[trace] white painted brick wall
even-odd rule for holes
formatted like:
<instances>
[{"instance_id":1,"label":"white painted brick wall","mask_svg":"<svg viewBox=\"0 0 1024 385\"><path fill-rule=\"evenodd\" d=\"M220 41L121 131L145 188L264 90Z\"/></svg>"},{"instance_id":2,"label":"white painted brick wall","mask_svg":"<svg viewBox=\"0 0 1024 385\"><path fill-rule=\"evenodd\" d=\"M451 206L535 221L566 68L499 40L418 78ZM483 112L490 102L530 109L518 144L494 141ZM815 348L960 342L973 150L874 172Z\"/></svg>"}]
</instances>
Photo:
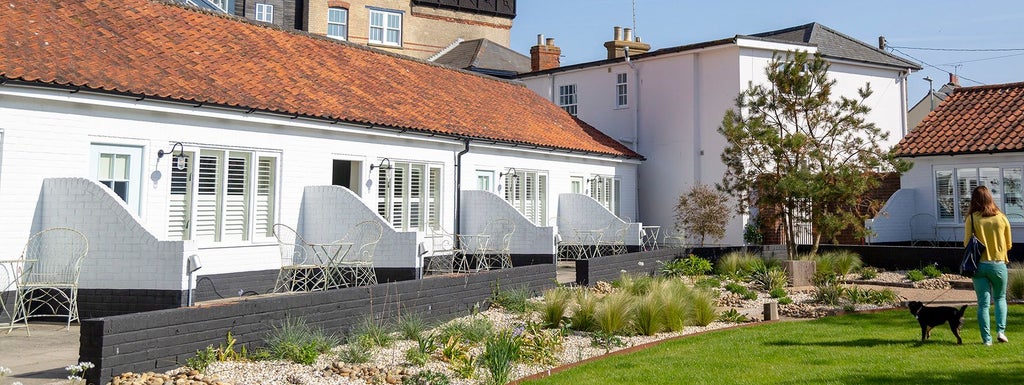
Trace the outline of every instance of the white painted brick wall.
<instances>
[{"instance_id":1,"label":"white painted brick wall","mask_svg":"<svg viewBox=\"0 0 1024 385\"><path fill-rule=\"evenodd\" d=\"M375 211L366 205L360 198L347 188L336 186L307 186L304 190L302 204L296 230L307 242L318 243L337 241L345 237L346 233L357 224L364 221L375 221L381 224L383 228L382 236L376 247L373 259L374 267L409 268L421 268L421 261L417 256L417 232L398 232Z\"/></svg>"},{"instance_id":2,"label":"white painted brick wall","mask_svg":"<svg viewBox=\"0 0 1024 385\"><path fill-rule=\"evenodd\" d=\"M461 227L460 231L464 234L478 234L483 232L488 223L496 219L509 219L516 228L510 243L510 254L531 254L554 255L555 251L554 240L554 227L537 227L500 196L491 192L476 190L463 190L461 197Z\"/></svg>"},{"instance_id":3,"label":"white painted brick wall","mask_svg":"<svg viewBox=\"0 0 1024 385\"><path fill-rule=\"evenodd\" d=\"M871 242L902 242L911 240L911 229L910 222L912 217L916 214L915 190L906 188L902 188L894 193L875 217L866 221L864 225L875 233L870 239Z\"/></svg>"},{"instance_id":4,"label":"white painted brick wall","mask_svg":"<svg viewBox=\"0 0 1024 385\"><path fill-rule=\"evenodd\" d=\"M83 178L52 178L44 180L32 227L33 233L52 227L70 227L83 233L89 241L89 250L81 269L80 288L185 290L187 283L184 273L187 256L196 251L190 242L176 241L160 241L143 227L122 201L108 189L94 181Z\"/></svg>"},{"instance_id":5,"label":"white painted brick wall","mask_svg":"<svg viewBox=\"0 0 1024 385\"><path fill-rule=\"evenodd\" d=\"M559 195L557 228L560 236L563 240L576 239L575 230L597 230L604 229L600 239L605 240L614 239L617 231L623 227L627 227L625 242L626 246L639 246L642 229L642 223L629 223L616 216L610 211L594 199L584 194L565 193Z\"/></svg>"}]
</instances>

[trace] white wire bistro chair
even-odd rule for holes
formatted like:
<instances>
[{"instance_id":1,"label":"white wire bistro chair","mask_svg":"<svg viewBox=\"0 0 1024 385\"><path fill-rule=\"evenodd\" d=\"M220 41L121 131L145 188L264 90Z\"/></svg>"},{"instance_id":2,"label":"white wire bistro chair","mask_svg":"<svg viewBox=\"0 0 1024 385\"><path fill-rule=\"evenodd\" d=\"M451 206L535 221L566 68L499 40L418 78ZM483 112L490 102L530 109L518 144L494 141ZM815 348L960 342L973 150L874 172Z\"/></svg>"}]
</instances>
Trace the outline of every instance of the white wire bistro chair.
<instances>
[{"instance_id":1,"label":"white wire bistro chair","mask_svg":"<svg viewBox=\"0 0 1024 385\"><path fill-rule=\"evenodd\" d=\"M485 247L479 249L480 253L478 261L478 270L488 270L494 268L504 269L512 267L510 246L512 238L516 230L515 223L505 218L500 218L491 221L486 226L482 235L486 235L488 240Z\"/></svg>"},{"instance_id":2,"label":"white wire bistro chair","mask_svg":"<svg viewBox=\"0 0 1024 385\"><path fill-rule=\"evenodd\" d=\"M342 243L351 243L351 248L343 258L332 264L331 269L335 271L331 275L336 278L340 277L341 281L337 282L335 286L351 286L374 285L378 283L375 272L373 261L376 248L382 236L383 226L379 221L367 220L357 224L344 236Z\"/></svg>"},{"instance_id":3,"label":"white wire bistro chair","mask_svg":"<svg viewBox=\"0 0 1024 385\"><path fill-rule=\"evenodd\" d=\"M24 261L35 260L25 264L18 290L12 327L17 320L24 320L26 328L28 318L39 317L62 316L67 315L66 328L70 330L70 323L79 320L77 297L82 263L89 250L88 240L83 234L76 230L64 227L57 227L44 230L33 235L26 244L22 256Z\"/></svg>"},{"instance_id":4,"label":"white wire bistro chair","mask_svg":"<svg viewBox=\"0 0 1024 385\"><path fill-rule=\"evenodd\" d=\"M274 224L273 233L278 242L282 263L277 280L275 284L274 292L303 291L313 291L326 289L326 273L322 261L319 261L307 242L291 227L283 224Z\"/></svg>"}]
</instances>

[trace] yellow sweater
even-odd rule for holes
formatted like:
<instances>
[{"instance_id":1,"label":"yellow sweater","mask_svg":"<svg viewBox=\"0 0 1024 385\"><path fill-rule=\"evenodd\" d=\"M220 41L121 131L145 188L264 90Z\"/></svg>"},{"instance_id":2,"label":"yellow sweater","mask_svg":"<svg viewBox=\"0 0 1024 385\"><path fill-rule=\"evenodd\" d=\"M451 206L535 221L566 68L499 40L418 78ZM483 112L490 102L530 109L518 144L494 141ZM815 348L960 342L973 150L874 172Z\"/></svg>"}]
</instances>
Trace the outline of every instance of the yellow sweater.
<instances>
[{"instance_id":1,"label":"yellow sweater","mask_svg":"<svg viewBox=\"0 0 1024 385\"><path fill-rule=\"evenodd\" d=\"M986 247L986 251L979 262L994 261L1008 262L1007 252L1012 247L1011 230L1007 217L1002 213L989 217L984 217L979 213L974 213L966 219L965 227L964 246L969 241L972 234L972 224L974 228L974 233L978 238Z\"/></svg>"}]
</instances>

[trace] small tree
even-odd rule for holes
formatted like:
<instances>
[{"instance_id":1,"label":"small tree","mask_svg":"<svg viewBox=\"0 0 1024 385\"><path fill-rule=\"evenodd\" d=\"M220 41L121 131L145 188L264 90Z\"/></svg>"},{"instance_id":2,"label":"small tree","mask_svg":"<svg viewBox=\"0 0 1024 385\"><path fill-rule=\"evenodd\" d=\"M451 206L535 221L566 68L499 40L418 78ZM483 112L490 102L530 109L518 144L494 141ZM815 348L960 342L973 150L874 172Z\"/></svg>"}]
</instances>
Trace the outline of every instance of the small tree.
<instances>
[{"instance_id":1,"label":"small tree","mask_svg":"<svg viewBox=\"0 0 1024 385\"><path fill-rule=\"evenodd\" d=\"M726 203L728 196L707 185L701 184L696 184L686 193L680 196L675 209L675 230L682 230L689 234L699 236L700 246L704 246L706 237L716 241L721 239L725 236L726 226L731 216L731 210Z\"/></svg>"},{"instance_id":2,"label":"small tree","mask_svg":"<svg viewBox=\"0 0 1024 385\"><path fill-rule=\"evenodd\" d=\"M864 198L866 193L880 183L878 171L906 172L910 164L895 158L891 149L883 149L880 144L889 134L866 119L869 107L863 102L872 94L869 83L854 98L832 95L836 80L828 78L829 63L819 55L798 51L774 56L765 70L769 84L751 85L736 98L736 107L726 112L719 130L728 143L721 157L727 169L719 189L737 196L740 212L746 212L746 204L752 204L774 214L765 220L779 220L784 227L789 258L796 257L795 230L800 222L811 223L813 240L812 254L816 252L821 238L832 239L842 230L850 228L863 233L863 220L869 211L865 207L877 207L877 203Z\"/></svg>"}]
</instances>

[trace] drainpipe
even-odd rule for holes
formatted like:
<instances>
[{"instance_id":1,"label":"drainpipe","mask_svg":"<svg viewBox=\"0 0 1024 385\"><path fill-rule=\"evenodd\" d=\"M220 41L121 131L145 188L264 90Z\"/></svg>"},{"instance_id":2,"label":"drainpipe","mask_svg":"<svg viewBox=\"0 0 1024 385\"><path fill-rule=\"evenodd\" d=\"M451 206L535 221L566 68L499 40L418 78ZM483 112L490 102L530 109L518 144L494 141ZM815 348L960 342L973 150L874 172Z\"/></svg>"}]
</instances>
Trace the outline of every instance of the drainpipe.
<instances>
[{"instance_id":1,"label":"drainpipe","mask_svg":"<svg viewBox=\"0 0 1024 385\"><path fill-rule=\"evenodd\" d=\"M455 188L456 192L455 199L454 225L453 230L453 234L460 234L461 191L462 156L470 151L470 139L464 139L464 149L456 154L455 171ZM458 247L458 237L452 241L456 242L454 246Z\"/></svg>"},{"instance_id":2,"label":"drainpipe","mask_svg":"<svg viewBox=\"0 0 1024 385\"><path fill-rule=\"evenodd\" d=\"M635 63L632 62L629 53L629 48L627 45L624 49L625 62L633 71L635 85L635 103L633 109L634 118L633 137L633 150L638 153L640 152L639 147L639 137L640 115L639 111L641 104L641 82L639 70ZM635 178L636 190L634 197L634 202L635 216L640 221L640 208L639 206L640 184L641 172L638 164Z\"/></svg>"}]
</instances>

